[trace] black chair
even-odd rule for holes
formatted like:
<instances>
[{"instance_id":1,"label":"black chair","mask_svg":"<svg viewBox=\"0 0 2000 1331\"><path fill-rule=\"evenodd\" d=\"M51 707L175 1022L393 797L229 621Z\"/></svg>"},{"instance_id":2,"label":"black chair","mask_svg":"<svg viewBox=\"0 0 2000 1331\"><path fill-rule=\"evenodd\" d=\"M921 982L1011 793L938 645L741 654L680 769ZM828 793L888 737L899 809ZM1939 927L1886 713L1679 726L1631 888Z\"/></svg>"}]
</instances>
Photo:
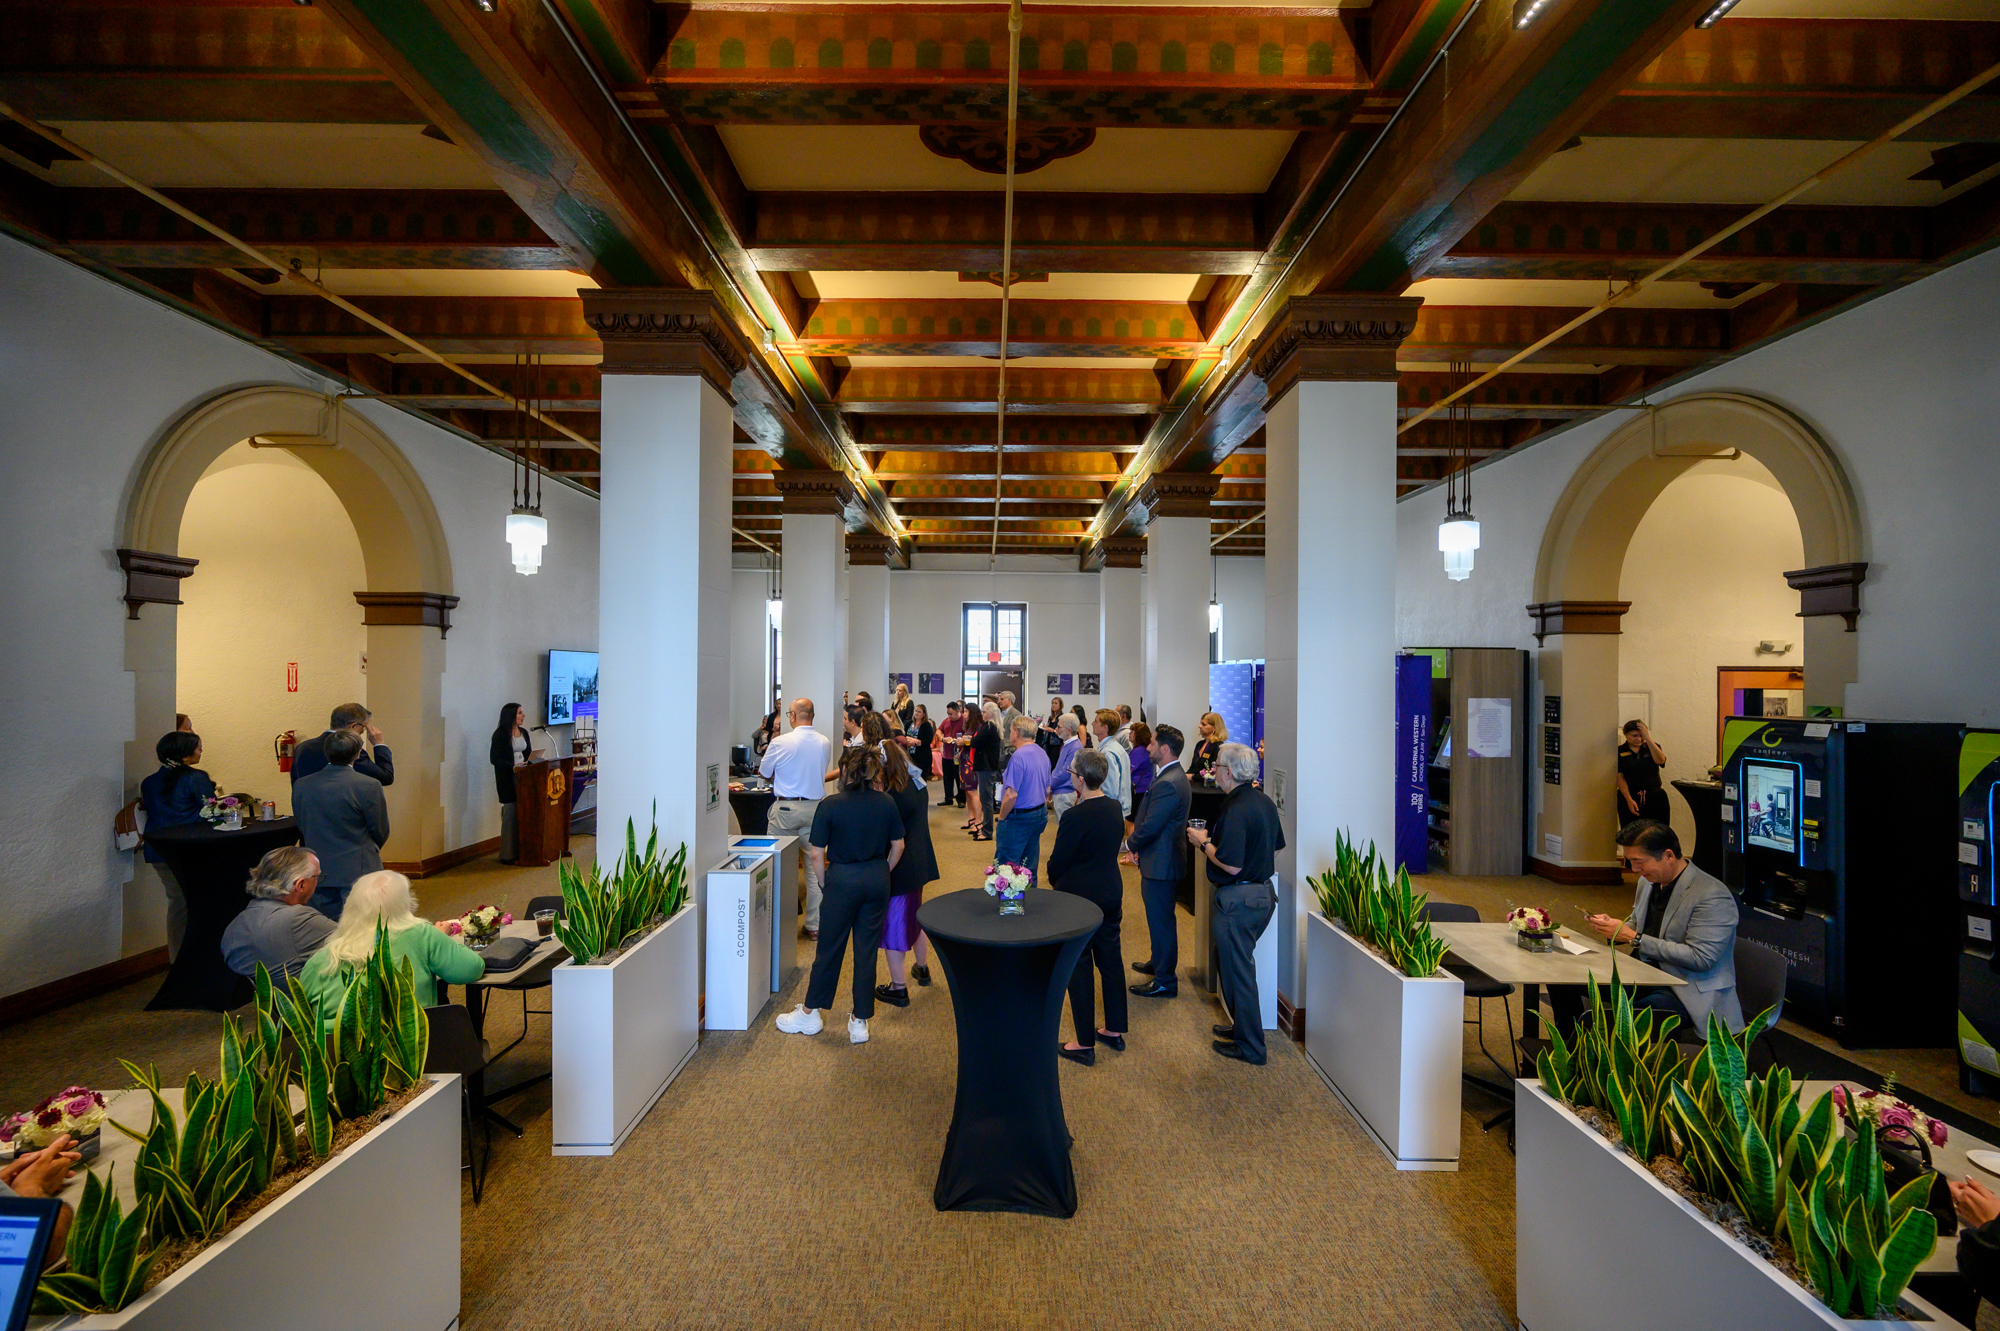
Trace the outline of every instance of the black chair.
<instances>
[{"instance_id":1,"label":"black chair","mask_svg":"<svg viewBox=\"0 0 2000 1331\"><path fill-rule=\"evenodd\" d=\"M426 1008L430 1030L425 1072L436 1074L458 1074L462 1079L462 1114L474 1204L480 1203L491 1149L491 1128L484 1105L484 1073L491 1060L489 1045L475 1031L469 1011L461 1005L442 1005ZM484 1129L480 1143L474 1140L474 1124Z\"/></svg>"},{"instance_id":2,"label":"black chair","mask_svg":"<svg viewBox=\"0 0 2000 1331\"><path fill-rule=\"evenodd\" d=\"M1496 1084L1465 1074L1469 1080L1500 1097L1511 1101L1513 1072L1495 1056L1485 1043L1483 1025L1484 1002L1493 999L1500 999L1509 1035L1509 1048L1515 1045L1509 1000L1516 986L1495 979L1449 952L1443 963L1444 969L1462 980L1466 999L1475 1001L1475 1016L1464 1023L1475 1025L1480 1050L1501 1074L1502 1083ZM1477 908L1468 905L1432 901L1424 905L1427 919L1433 922L1460 923L1481 923ZM1511 1107L1483 1124L1486 1131L1512 1117Z\"/></svg>"},{"instance_id":3,"label":"black chair","mask_svg":"<svg viewBox=\"0 0 2000 1331\"><path fill-rule=\"evenodd\" d=\"M1766 1068L1777 1062L1776 1049L1769 1043L1770 1033L1782 1015L1790 962L1785 956L1767 945L1738 934L1733 951L1737 995L1741 1011L1746 1021L1769 1008L1772 1014L1769 1023L1757 1042L1767 1059ZM1706 1037L1706 1030L1676 1031L1676 1042L1682 1046L1683 1054L1690 1059L1697 1054Z\"/></svg>"}]
</instances>

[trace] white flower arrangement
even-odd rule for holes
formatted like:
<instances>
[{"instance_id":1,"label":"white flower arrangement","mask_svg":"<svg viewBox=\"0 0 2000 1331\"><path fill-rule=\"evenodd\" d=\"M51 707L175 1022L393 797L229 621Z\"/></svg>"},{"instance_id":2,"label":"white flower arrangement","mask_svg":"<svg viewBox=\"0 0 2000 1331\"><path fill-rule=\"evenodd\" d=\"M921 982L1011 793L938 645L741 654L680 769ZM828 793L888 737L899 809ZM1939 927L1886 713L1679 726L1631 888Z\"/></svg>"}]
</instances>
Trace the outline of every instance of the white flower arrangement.
<instances>
[{"instance_id":1,"label":"white flower arrangement","mask_svg":"<svg viewBox=\"0 0 2000 1331\"><path fill-rule=\"evenodd\" d=\"M1522 933L1539 934L1547 933L1553 929L1553 916L1546 908L1527 906L1514 908L1506 917L1506 922Z\"/></svg>"},{"instance_id":2,"label":"white flower arrangement","mask_svg":"<svg viewBox=\"0 0 2000 1331\"><path fill-rule=\"evenodd\" d=\"M82 1086L71 1086L47 1098L32 1109L11 1116L0 1122L0 1148L20 1152L39 1150L65 1134L79 1140L99 1128L106 1113L106 1099L101 1093Z\"/></svg>"},{"instance_id":3,"label":"white flower arrangement","mask_svg":"<svg viewBox=\"0 0 2000 1331\"><path fill-rule=\"evenodd\" d=\"M996 863L989 866L984 881L984 891L1003 900L1019 900L1034 883L1034 872L1025 866L1012 862Z\"/></svg>"},{"instance_id":4,"label":"white flower arrangement","mask_svg":"<svg viewBox=\"0 0 2000 1331\"><path fill-rule=\"evenodd\" d=\"M513 915L493 905L482 905L464 916L438 921L437 926L448 935L468 944L489 942L496 938L501 927L513 923Z\"/></svg>"}]
</instances>

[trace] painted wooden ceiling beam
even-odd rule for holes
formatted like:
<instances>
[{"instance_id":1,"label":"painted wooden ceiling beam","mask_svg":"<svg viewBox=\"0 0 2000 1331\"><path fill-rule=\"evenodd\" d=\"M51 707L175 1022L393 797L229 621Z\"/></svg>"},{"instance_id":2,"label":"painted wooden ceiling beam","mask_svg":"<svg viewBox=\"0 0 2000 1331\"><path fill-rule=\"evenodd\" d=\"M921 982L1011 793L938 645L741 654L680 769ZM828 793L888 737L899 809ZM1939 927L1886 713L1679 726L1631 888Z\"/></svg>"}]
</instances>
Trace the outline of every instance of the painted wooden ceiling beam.
<instances>
[{"instance_id":1,"label":"painted wooden ceiling beam","mask_svg":"<svg viewBox=\"0 0 2000 1331\"><path fill-rule=\"evenodd\" d=\"M1000 300L822 300L814 309L797 342L816 355L859 357L882 355L999 355ZM1205 342L1192 307L1176 302L1041 300L1016 296L1010 306L1008 348L1012 356L1194 358Z\"/></svg>"},{"instance_id":2,"label":"painted wooden ceiling beam","mask_svg":"<svg viewBox=\"0 0 2000 1331\"><path fill-rule=\"evenodd\" d=\"M864 450L947 452L991 450L997 443L997 418L966 415L935 417L871 414L854 418L856 440ZM1007 442L1010 448L1070 452L1125 453L1136 451L1144 431L1134 417L1035 417L1008 421Z\"/></svg>"},{"instance_id":3,"label":"painted wooden ceiling beam","mask_svg":"<svg viewBox=\"0 0 2000 1331\"><path fill-rule=\"evenodd\" d=\"M864 364L853 369L840 384L839 409L850 413L876 412L924 415L953 414L992 414L998 390L998 368L871 368ZM1009 414L1141 415L1156 409L1160 399L1159 379L1149 370L1066 370L1026 368L1009 370Z\"/></svg>"}]
</instances>

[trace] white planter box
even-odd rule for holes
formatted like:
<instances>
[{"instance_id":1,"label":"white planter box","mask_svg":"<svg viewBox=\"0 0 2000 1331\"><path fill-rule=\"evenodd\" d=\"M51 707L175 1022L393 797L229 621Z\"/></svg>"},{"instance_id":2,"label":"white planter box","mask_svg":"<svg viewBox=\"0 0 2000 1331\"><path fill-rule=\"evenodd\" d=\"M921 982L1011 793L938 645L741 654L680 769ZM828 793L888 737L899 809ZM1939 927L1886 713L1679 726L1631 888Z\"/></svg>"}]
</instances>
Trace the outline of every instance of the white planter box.
<instances>
[{"instance_id":1,"label":"white planter box","mask_svg":"<svg viewBox=\"0 0 2000 1331\"><path fill-rule=\"evenodd\" d=\"M1856 1321L1838 1318L1814 1297L1716 1225L1532 1081L1516 1084L1517 1321L1525 1331L1595 1331L1613 1323L1623 1331L1818 1331L1822 1328L1877 1331L1911 1327L1963 1328L1914 1295L1903 1295L1904 1312L1929 1322Z\"/></svg>"},{"instance_id":2,"label":"white planter box","mask_svg":"<svg viewBox=\"0 0 2000 1331\"><path fill-rule=\"evenodd\" d=\"M1456 1171L1460 1152L1464 982L1453 976L1417 979L1406 976L1315 910L1307 915L1307 1003L1304 1048L1309 1061L1400 1170Z\"/></svg>"},{"instance_id":3,"label":"white planter box","mask_svg":"<svg viewBox=\"0 0 2000 1331\"><path fill-rule=\"evenodd\" d=\"M119 1313L36 1321L38 1326L89 1331L122 1327L133 1331L263 1331L278 1325L290 1331L349 1331L363 1327L413 1331L446 1331L457 1324L460 1304L460 1222L461 1088L457 1076L439 1078L398 1112Z\"/></svg>"},{"instance_id":4,"label":"white planter box","mask_svg":"<svg viewBox=\"0 0 2000 1331\"><path fill-rule=\"evenodd\" d=\"M567 960L552 971L552 1099L554 1155L612 1155L691 1056L698 1042L701 935L693 896L679 913L607 965L582 966Z\"/></svg>"}]
</instances>

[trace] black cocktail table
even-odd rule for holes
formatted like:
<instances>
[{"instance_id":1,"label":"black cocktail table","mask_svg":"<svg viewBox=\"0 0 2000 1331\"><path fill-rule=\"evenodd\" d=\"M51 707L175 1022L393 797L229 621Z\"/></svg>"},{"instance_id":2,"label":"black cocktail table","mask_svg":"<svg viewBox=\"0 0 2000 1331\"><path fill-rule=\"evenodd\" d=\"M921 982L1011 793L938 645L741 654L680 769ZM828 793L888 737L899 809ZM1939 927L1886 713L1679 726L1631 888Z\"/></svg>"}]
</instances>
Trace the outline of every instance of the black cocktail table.
<instances>
[{"instance_id":1,"label":"black cocktail table","mask_svg":"<svg viewBox=\"0 0 2000 1331\"><path fill-rule=\"evenodd\" d=\"M179 883L187 904L188 921L179 952L147 1010L180 1009L230 1011L251 999L252 982L228 969L221 952L221 939L228 926L246 906L249 873L268 850L299 843L300 837L294 818L247 823L240 831L222 832L201 821L147 832L146 841L165 861Z\"/></svg>"},{"instance_id":2,"label":"black cocktail table","mask_svg":"<svg viewBox=\"0 0 2000 1331\"><path fill-rule=\"evenodd\" d=\"M775 802L774 790L766 788L761 790L733 790L729 792L729 802L738 819L740 830L743 835L761 836L767 834L769 813Z\"/></svg>"},{"instance_id":3,"label":"black cocktail table","mask_svg":"<svg viewBox=\"0 0 2000 1331\"><path fill-rule=\"evenodd\" d=\"M1068 1218L1076 1212L1077 1196L1059 1084L1056 1049L1066 985L1086 942L1104 920L1100 907L1071 894L1031 888L1023 915L1000 916L996 899L977 889L952 893L923 903L918 922L934 944L951 990L958 1038L958 1071L955 1107L933 1195L936 1209L1019 1211Z\"/></svg>"}]
</instances>

